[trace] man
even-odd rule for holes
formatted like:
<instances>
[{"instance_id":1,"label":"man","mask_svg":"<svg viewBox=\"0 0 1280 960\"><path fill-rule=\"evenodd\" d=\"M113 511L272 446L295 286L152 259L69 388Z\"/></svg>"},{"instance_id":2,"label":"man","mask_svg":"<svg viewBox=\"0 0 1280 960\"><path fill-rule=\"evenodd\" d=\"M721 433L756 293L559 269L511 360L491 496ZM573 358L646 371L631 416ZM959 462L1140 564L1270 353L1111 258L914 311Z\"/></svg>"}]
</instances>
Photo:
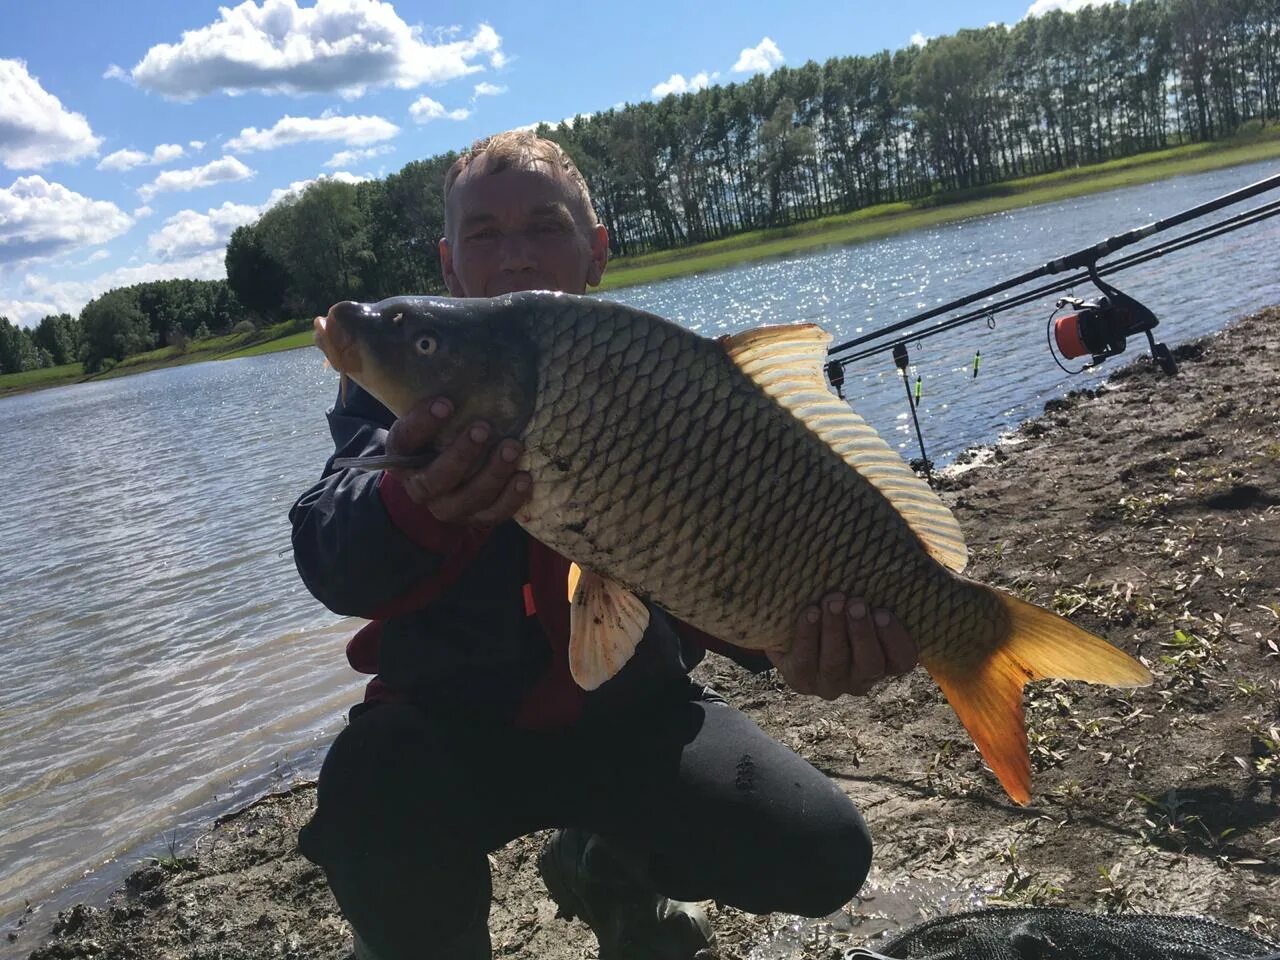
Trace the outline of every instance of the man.
<instances>
[{"instance_id":1,"label":"man","mask_svg":"<svg viewBox=\"0 0 1280 960\"><path fill-rule=\"evenodd\" d=\"M835 592L799 614L789 653L765 656L730 647L650 607L651 623L635 655L620 674L589 695L572 684L567 663L569 562L527 535L511 518L530 495L531 477L517 470L521 445L475 422L423 469L370 474L331 468L291 511L297 568L310 591L334 611L372 620L347 647L353 667L376 676L324 761L315 816L300 834L300 850L321 867L356 934L357 956L382 960L488 958L489 852L536 829L559 828L539 858L539 870L562 914L583 918L599 938L601 960L644 957L682 960L707 955L713 938L704 913L690 902L712 899L750 911L826 915L852 898L870 869L870 839L856 808L826 777L686 674L712 648L757 671L775 666L793 689L833 699L915 666L915 649L895 618ZM608 258L608 231L597 222L582 176L557 145L527 133L509 133L478 143L450 169L445 182L446 234L438 248L451 295L485 297L538 288L581 294L600 281ZM428 446L453 413L449 397L435 398L397 420L367 394L350 384L329 415L337 457L417 452Z\"/></svg>"}]
</instances>

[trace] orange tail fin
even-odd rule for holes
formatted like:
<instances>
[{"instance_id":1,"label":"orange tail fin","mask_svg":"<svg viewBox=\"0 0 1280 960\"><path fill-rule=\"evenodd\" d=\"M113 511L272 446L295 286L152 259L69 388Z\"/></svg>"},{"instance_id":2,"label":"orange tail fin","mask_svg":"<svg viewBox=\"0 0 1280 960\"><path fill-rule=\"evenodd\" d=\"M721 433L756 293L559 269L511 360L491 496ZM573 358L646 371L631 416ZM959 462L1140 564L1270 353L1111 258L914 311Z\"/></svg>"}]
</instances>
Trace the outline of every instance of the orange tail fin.
<instances>
[{"instance_id":1,"label":"orange tail fin","mask_svg":"<svg viewBox=\"0 0 1280 960\"><path fill-rule=\"evenodd\" d=\"M1012 800L1024 805L1030 801L1030 767L1021 690L1028 680L1056 678L1078 680L1120 687L1142 686L1151 682L1151 674L1141 663L1105 641L1045 609L1007 594L998 593L1008 617L1009 631L985 662L974 668L963 668L940 661L925 664Z\"/></svg>"}]
</instances>

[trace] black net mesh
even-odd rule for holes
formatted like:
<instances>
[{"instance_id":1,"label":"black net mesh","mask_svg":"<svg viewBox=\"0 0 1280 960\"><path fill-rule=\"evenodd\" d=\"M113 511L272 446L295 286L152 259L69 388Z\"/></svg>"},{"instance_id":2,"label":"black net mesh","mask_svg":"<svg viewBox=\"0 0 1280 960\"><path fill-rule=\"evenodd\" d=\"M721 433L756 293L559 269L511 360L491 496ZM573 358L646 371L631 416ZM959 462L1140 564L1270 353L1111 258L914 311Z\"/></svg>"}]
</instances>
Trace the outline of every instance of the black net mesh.
<instances>
[{"instance_id":1,"label":"black net mesh","mask_svg":"<svg viewBox=\"0 0 1280 960\"><path fill-rule=\"evenodd\" d=\"M1104 916L1053 908L1011 908L980 910L938 918L916 925L869 951L861 952L863 957L881 956L898 960L1280 960L1280 945L1210 920L1185 916L1141 915Z\"/></svg>"}]
</instances>

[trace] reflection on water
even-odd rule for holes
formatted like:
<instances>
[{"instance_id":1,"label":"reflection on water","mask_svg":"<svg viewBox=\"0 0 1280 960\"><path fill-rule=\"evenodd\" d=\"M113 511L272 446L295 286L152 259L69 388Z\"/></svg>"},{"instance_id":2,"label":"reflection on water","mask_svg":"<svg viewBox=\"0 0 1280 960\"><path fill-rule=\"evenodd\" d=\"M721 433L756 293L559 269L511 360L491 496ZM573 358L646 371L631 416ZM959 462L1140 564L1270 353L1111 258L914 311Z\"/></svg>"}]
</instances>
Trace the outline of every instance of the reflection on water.
<instances>
[{"instance_id":1,"label":"reflection on water","mask_svg":"<svg viewBox=\"0 0 1280 960\"><path fill-rule=\"evenodd\" d=\"M339 621L310 598L297 579L288 547L287 508L317 475L330 447L323 414L335 391L335 380L310 350L160 371L0 400L0 591L0 919L114 858L125 858L270 783L280 768L309 772L362 687L341 653L353 623ZM880 326L1043 263L1054 256L1225 192L1272 171L1259 165L1057 204L610 294L713 335L764 323L819 321L841 339ZM943 463L969 444L990 440L1068 388L1093 382L1092 374L1067 382L1044 347L1048 302L987 327L981 323L925 342L910 358L924 385L922 423L931 456ZM1280 297L1274 257L1280 229L1273 221L1125 273L1115 282L1149 304L1162 319L1161 336L1173 345ZM850 367L846 388L865 417L913 457L901 381L887 356ZM972 357L981 349L981 376L972 378Z\"/></svg>"}]
</instances>

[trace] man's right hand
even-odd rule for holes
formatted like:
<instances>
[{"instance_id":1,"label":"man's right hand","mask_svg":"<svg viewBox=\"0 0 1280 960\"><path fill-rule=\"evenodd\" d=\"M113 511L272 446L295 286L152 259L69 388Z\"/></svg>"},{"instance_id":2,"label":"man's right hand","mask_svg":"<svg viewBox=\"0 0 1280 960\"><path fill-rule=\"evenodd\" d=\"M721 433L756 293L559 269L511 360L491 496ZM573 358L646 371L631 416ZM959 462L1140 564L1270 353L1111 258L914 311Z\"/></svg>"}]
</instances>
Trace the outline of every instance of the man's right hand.
<instances>
[{"instance_id":1,"label":"man's right hand","mask_svg":"<svg viewBox=\"0 0 1280 960\"><path fill-rule=\"evenodd\" d=\"M481 420L470 425L426 467L415 469L394 469L386 471L402 484L411 499L427 508L441 522L492 527L510 519L529 498L532 482L528 473L515 470L523 449L518 441L505 439L485 458L492 428ZM387 436L387 453L394 455L417 454L430 445L453 414L453 405L446 398L436 398L418 404L395 421Z\"/></svg>"}]
</instances>

